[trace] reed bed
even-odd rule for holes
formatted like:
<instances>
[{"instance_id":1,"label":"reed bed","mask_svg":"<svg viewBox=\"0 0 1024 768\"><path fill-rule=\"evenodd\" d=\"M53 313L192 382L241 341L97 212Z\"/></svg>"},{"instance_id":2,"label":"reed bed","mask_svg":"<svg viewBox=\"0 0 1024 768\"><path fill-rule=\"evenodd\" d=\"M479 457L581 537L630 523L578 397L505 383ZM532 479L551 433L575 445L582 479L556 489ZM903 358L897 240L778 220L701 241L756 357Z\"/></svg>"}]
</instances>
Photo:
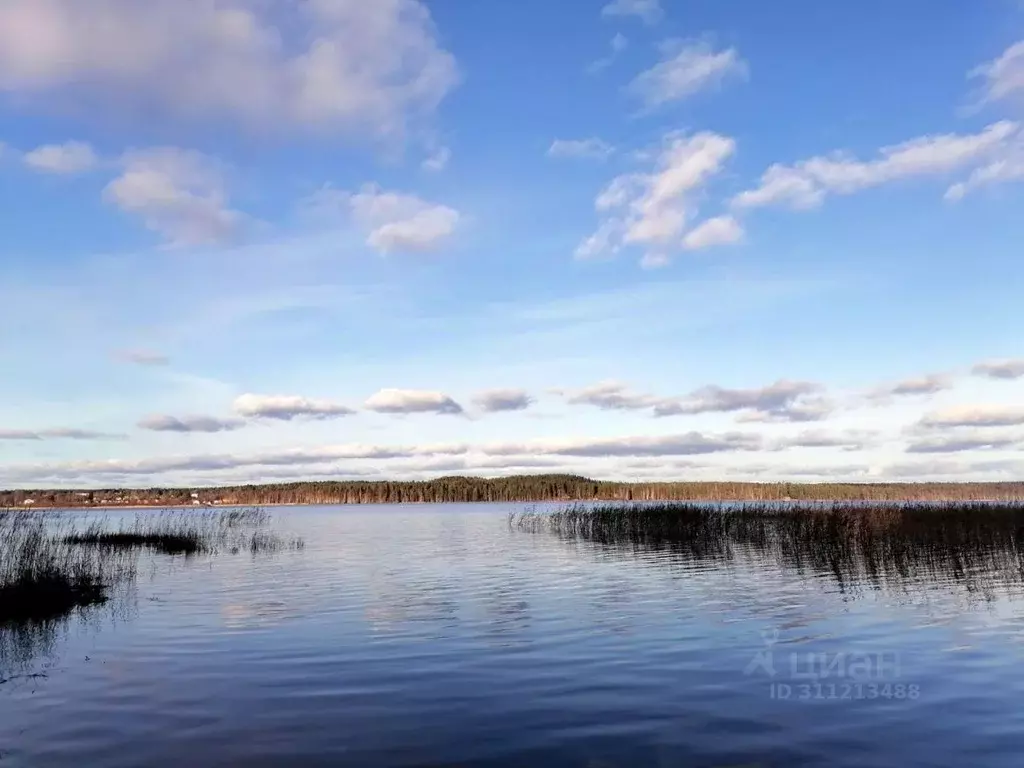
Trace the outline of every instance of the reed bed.
<instances>
[{"instance_id":1,"label":"reed bed","mask_svg":"<svg viewBox=\"0 0 1024 768\"><path fill-rule=\"evenodd\" d=\"M156 513L140 512L132 522L112 530L107 520L96 521L80 532L76 532L64 538L68 544L87 545L104 549L147 550L161 554L190 556L245 551L255 554L302 548L302 539L285 539L264 529L270 518L270 514L260 508L224 510L173 510Z\"/></svg>"},{"instance_id":2,"label":"reed bed","mask_svg":"<svg viewBox=\"0 0 1024 768\"><path fill-rule=\"evenodd\" d=\"M285 549L302 549L303 540L283 538L265 528L271 516L261 508L216 510L179 510L157 513L139 513L134 520L113 528L105 518L80 527L65 514L25 510L0 511L0 627L29 622L44 622L63 617L79 609L107 602L111 588L134 578L140 551L189 557L205 554L248 552L252 554L270 553Z\"/></svg>"},{"instance_id":3,"label":"reed bed","mask_svg":"<svg viewBox=\"0 0 1024 768\"><path fill-rule=\"evenodd\" d=\"M77 609L106 602L109 589L115 584L135 575L135 562L114 552L100 552L79 548L69 541L71 525L57 516L27 511L0 512L0 626L22 622L43 622L66 615Z\"/></svg>"},{"instance_id":4,"label":"reed bed","mask_svg":"<svg viewBox=\"0 0 1024 768\"><path fill-rule=\"evenodd\" d=\"M773 558L778 564L799 570L830 574L841 584L901 582L929 576L964 582L969 587L980 586L980 581L1024 584L1024 502L973 502L921 503L851 503L790 504L782 503L733 504L671 503L643 504L575 505L546 513L531 510L510 515L510 526L521 530L551 532L563 537L635 549L663 549L689 560L728 562L743 554Z\"/></svg>"},{"instance_id":5,"label":"reed bed","mask_svg":"<svg viewBox=\"0 0 1024 768\"><path fill-rule=\"evenodd\" d=\"M304 547L301 539L284 539L266 528L271 516L260 508L212 510L178 510L160 513L138 513L134 520L112 527L106 518L87 523L72 515L32 510L0 511L0 684L33 675L15 674L29 667L36 655L49 652L73 615L112 601L112 597L128 594L135 579L141 552L190 558L203 554L250 552L254 555ZM119 599L104 610L128 605Z\"/></svg>"}]
</instances>

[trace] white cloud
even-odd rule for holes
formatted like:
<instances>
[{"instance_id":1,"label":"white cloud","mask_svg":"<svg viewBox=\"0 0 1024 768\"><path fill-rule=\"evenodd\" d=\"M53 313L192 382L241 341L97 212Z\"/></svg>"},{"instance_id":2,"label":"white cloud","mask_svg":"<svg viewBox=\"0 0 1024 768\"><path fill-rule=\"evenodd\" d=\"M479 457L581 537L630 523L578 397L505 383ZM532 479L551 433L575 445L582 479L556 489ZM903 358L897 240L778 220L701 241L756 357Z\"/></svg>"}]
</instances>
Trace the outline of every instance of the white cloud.
<instances>
[{"instance_id":1,"label":"white cloud","mask_svg":"<svg viewBox=\"0 0 1024 768\"><path fill-rule=\"evenodd\" d=\"M341 417L350 415L355 412L346 406L328 401L305 398L300 396L243 394L235 399L232 409L242 417L289 421L299 418L318 419L318 420Z\"/></svg>"},{"instance_id":2,"label":"white cloud","mask_svg":"<svg viewBox=\"0 0 1024 768\"><path fill-rule=\"evenodd\" d=\"M1020 435L1009 435L996 432L980 430L974 430L966 433L959 432L949 435L922 438L911 442L905 450L909 453L946 453L965 452L977 450L996 450L1017 447L1024 441Z\"/></svg>"},{"instance_id":3,"label":"white cloud","mask_svg":"<svg viewBox=\"0 0 1024 768\"><path fill-rule=\"evenodd\" d=\"M497 444L482 446L482 453L489 455L555 455L592 458L616 457L669 456L684 456L736 451L756 451L762 447L762 439L757 435L733 432L710 435L692 431L684 434L654 437L644 436L601 439L539 440L519 444Z\"/></svg>"},{"instance_id":4,"label":"white cloud","mask_svg":"<svg viewBox=\"0 0 1024 768\"><path fill-rule=\"evenodd\" d=\"M487 413L513 411L519 411L527 409L534 401L525 390L517 389L495 389L482 392L473 398L474 406Z\"/></svg>"},{"instance_id":5,"label":"white cloud","mask_svg":"<svg viewBox=\"0 0 1024 768\"><path fill-rule=\"evenodd\" d=\"M988 475L1008 475L1014 478L1019 477L1024 467L1024 462L1009 460L1003 460L972 462L963 462L948 460L937 460L933 461L905 462L889 465L882 470L882 475L899 480L915 480L920 481L926 478L938 478L945 481L955 480L969 476Z\"/></svg>"},{"instance_id":6,"label":"white cloud","mask_svg":"<svg viewBox=\"0 0 1024 768\"><path fill-rule=\"evenodd\" d=\"M922 417L919 423L922 427L930 428L935 427L998 427L1024 425L1024 408L1015 406L982 405L984 406L959 406L929 413Z\"/></svg>"},{"instance_id":7,"label":"white cloud","mask_svg":"<svg viewBox=\"0 0 1024 768\"><path fill-rule=\"evenodd\" d=\"M684 248L684 235L691 219L696 213L695 198L702 187L721 170L724 163L735 151L735 143L732 139L710 132L687 135L674 132L666 135L654 159L654 169L649 173L628 173L614 178L596 198L595 207L604 217L596 233L581 243L576 252L577 258L589 258L615 252L625 245L637 245L645 248L648 257L665 260L669 254Z\"/></svg>"},{"instance_id":8,"label":"white cloud","mask_svg":"<svg viewBox=\"0 0 1024 768\"><path fill-rule=\"evenodd\" d=\"M662 18L663 12L659 0L613 0L604 6L601 11L602 16L609 17L636 16L648 24L655 24Z\"/></svg>"},{"instance_id":9,"label":"white cloud","mask_svg":"<svg viewBox=\"0 0 1024 768\"><path fill-rule=\"evenodd\" d=\"M619 32L611 39L610 46L610 54L593 62L587 67L587 71L592 74L599 72L611 65L616 58L627 48L629 43L627 38Z\"/></svg>"},{"instance_id":10,"label":"white cloud","mask_svg":"<svg viewBox=\"0 0 1024 768\"><path fill-rule=\"evenodd\" d=\"M1024 132L1018 132L1015 138L993 152L988 162L972 171L966 179L949 187L944 199L955 202L961 200L969 193L982 187L1024 180Z\"/></svg>"},{"instance_id":11,"label":"white cloud","mask_svg":"<svg viewBox=\"0 0 1024 768\"><path fill-rule=\"evenodd\" d=\"M244 426L244 422L236 419L222 419L206 416L192 415L181 417L177 417L166 415L154 415L141 420L138 424L139 428L149 431L183 433L216 433L237 430Z\"/></svg>"},{"instance_id":12,"label":"white cloud","mask_svg":"<svg viewBox=\"0 0 1024 768\"><path fill-rule=\"evenodd\" d=\"M368 231L367 244L383 253L399 251L427 251L436 249L452 238L460 218L459 212L447 206L430 203L414 195L383 191L380 187L371 184L363 186L359 192L351 195L340 194L346 198L354 219L359 225ZM331 195L330 190L324 190L324 194Z\"/></svg>"},{"instance_id":13,"label":"white cloud","mask_svg":"<svg viewBox=\"0 0 1024 768\"><path fill-rule=\"evenodd\" d=\"M578 405L591 405L603 410L617 410L621 411L642 410L656 406L662 399L652 395L630 392L626 384L616 381L604 381L594 385L577 390L555 390L555 393L564 396L567 403Z\"/></svg>"},{"instance_id":14,"label":"white cloud","mask_svg":"<svg viewBox=\"0 0 1024 768\"><path fill-rule=\"evenodd\" d=\"M170 147L127 152L122 159L123 172L106 186L103 197L124 211L141 217L148 228L159 233L175 245L193 245L223 242L235 235L244 221L243 215L229 208L222 170L215 161L199 153Z\"/></svg>"},{"instance_id":15,"label":"white cloud","mask_svg":"<svg viewBox=\"0 0 1024 768\"><path fill-rule=\"evenodd\" d=\"M653 108L689 97L703 90L720 85L725 79L746 77L747 67L735 49L715 50L708 42L673 40L663 45L663 58L658 64L637 76L629 86L628 90L649 108Z\"/></svg>"},{"instance_id":16,"label":"white cloud","mask_svg":"<svg viewBox=\"0 0 1024 768\"><path fill-rule=\"evenodd\" d=\"M83 142L71 141L63 144L45 145L26 153L23 159L24 163L34 169L45 172L57 174L76 174L91 170L98 164L98 158L91 145Z\"/></svg>"},{"instance_id":17,"label":"white cloud","mask_svg":"<svg viewBox=\"0 0 1024 768\"><path fill-rule=\"evenodd\" d=\"M548 157L559 158L574 158L604 160L611 156L615 150L613 146L598 138L592 137L587 139L569 140L557 139L553 141L547 152Z\"/></svg>"},{"instance_id":18,"label":"white cloud","mask_svg":"<svg viewBox=\"0 0 1024 768\"><path fill-rule=\"evenodd\" d=\"M385 388L372 395L364 404L367 409L381 413L401 414L420 413L451 414L463 414L463 407L446 394L434 391L416 390L407 390L392 388Z\"/></svg>"},{"instance_id":19,"label":"white cloud","mask_svg":"<svg viewBox=\"0 0 1024 768\"><path fill-rule=\"evenodd\" d=\"M805 382L781 380L765 387L750 389L728 389L713 385L700 388L683 397L669 397L633 392L622 382L606 381L578 390L553 390L557 394L563 395L569 404L594 406L603 410L634 411L651 409L653 416L660 417L746 411L742 418L746 421L769 421L792 422L818 421L833 411L832 405L821 396L822 385Z\"/></svg>"},{"instance_id":20,"label":"white cloud","mask_svg":"<svg viewBox=\"0 0 1024 768\"><path fill-rule=\"evenodd\" d=\"M985 361L973 366L972 371L974 375L981 376L993 379L1008 380L1012 380L1020 378L1024 378L1024 359L1010 359L1008 360L999 360Z\"/></svg>"},{"instance_id":21,"label":"white cloud","mask_svg":"<svg viewBox=\"0 0 1024 768\"><path fill-rule=\"evenodd\" d=\"M931 374L909 379L877 387L867 394L869 400L885 402L895 397L916 396L930 395L951 389L953 385L951 378L945 374Z\"/></svg>"},{"instance_id":22,"label":"white cloud","mask_svg":"<svg viewBox=\"0 0 1024 768\"><path fill-rule=\"evenodd\" d=\"M357 444L346 444L245 455L225 454L208 454L139 459L116 459L101 461L79 461L42 464L26 464L0 467L0 477L16 482L33 482L61 480L88 484L98 478L133 478L162 475L169 473L219 472L260 467L293 467L293 474L301 473L304 466L326 464L344 460L363 461L382 461L420 457L460 455L466 453L466 446L446 444L414 446L384 446Z\"/></svg>"},{"instance_id":23,"label":"white cloud","mask_svg":"<svg viewBox=\"0 0 1024 768\"><path fill-rule=\"evenodd\" d=\"M991 124L980 133L963 135L953 134L925 136L881 149L879 158L869 161L861 161L844 154L814 157L791 166L777 164L770 167L763 175L758 186L737 195L732 202L735 207L750 208L772 205L783 205L796 209L811 208L821 204L828 194L850 194L875 186L900 180L922 177L940 177L1003 157L1020 136L1019 125L1009 120Z\"/></svg>"},{"instance_id":24,"label":"white cloud","mask_svg":"<svg viewBox=\"0 0 1024 768\"><path fill-rule=\"evenodd\" d=\"M446 168L451 157L451 150L447 147L439 147L434 151L423 161L421 165L424 170L435 172L440 172Z\"/></svg>"},{"instance_id":25,"label":"white cloud","mask_svg":"<svg viewBox=\"0 0 1024 768\"><path fill-rule=\"evenodd\" d=\"M821 396L822 386L811 382L780 380L761 388L732 389L711 385L697 389L684 399L663 402L656 409L656 415L665 416L685 414L744 412L740 420L755 422L800 422L821 420L833 411L832 405Z\"/></svg>"},{"instance_id":26,"label":"white cloud","mask_svg":"<svg viewBox=\"0 0 1024 768\"><path fill-rule=\"evenodd\" d=\"M597 230L582 241L574 252L574 258L581 260L591 260L615 255L621 249L622 239L623 223L616 219L610 219L601 223Z\"/></svg>"},{"instance_id":27,"label":"white cloud","mask_svg":"<svg viewBox=\"0 0 1024 768\"><path fill-rule=\"evenodd\" d=\"M710 247L739 243L743 240L744 232L739 222L732 216L725 215L705 220L698 225L683 238L683 246L690 250L698 250Z\"/></svg>"},{"instance_id":28,"label":"white cloud","mask_svg":"<svg viewBox=\"0 0 1024 768\"><path fill-rule=\"evenodd\" d=\"M864 449L877 437L874 433L861 430L849 430L838 433L831 433L820 430L803 431L795 436L782 439L775 444L780 451L791 448L839 448L844 451L859 451Z\"/></svg>"},{"instance_id":29,"label":"white cloud","mask_svg":"<svg viewBox=\"0 0 1024 768\"><path fill-rule=\"evenodd\" d=\"M969 77L984 80L984 97L986 101L994 101L1004 99L1013 95L1024 94L1024 39L1010 46L996 59L976 68L969 73Z\"/></svg>"},{"instance_id":30,"label":"white cloud","mask_svg":"<svg viewBox=\"0 0 1024 768\"><path fill-rule=\"evenodd\" d=\"M438 45L429 12L420 0L313 0L289 4L228 0L31 0L5 0L0 6L0 89L57 98L69 93L92 109L128 105L185 118L227 118L255 128L339 130L400 137L409 121L431 113L459 80L455 59Z\"/></svg>"}]
</instances>

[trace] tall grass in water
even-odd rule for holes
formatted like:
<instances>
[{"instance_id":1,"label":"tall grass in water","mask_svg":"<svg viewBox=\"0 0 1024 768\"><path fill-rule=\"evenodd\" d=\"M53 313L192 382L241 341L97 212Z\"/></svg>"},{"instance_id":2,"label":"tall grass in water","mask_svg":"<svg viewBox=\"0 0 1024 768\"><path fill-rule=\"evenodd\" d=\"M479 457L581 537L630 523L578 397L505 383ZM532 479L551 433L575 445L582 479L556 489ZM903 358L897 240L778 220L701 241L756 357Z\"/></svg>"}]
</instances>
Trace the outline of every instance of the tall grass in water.
<instances>
[{"instance_id":1,"label":"tall grass in water","mask_svg":"<svg viewBox=\"0 0 1024 768\"><path fill-rule=\"evenodd\" d=\"M661 550L695 562L729 562L744 554L774 559L780 566L834 577L841 587L858 584L902 586L928 577L960 582L970 590L985 590L996 585L1024 586L1024 502L975 503L953 502L949 503L787 504L780 503L723 505L691 503L576 505L549 513L530 511L510 515L510 525L523 530L549 531L560 536L638 550Z\"/></svg>"},{"instance_id":2,"label":"tall grass in water","mask_svg":"<svg viewBox=\"0 0 1024 768\"><path fill-rule=\"evenodd\" d=\"M131 524L123 524L115 529L110 528L106 520L97 521L81 532L75 532L65 537L67 544L87 545L106 550L150 550L161 554L193 556L200 554L247 551L254 554L272 552L287 548L297 549L303 546L302 539L284 539L264 529L270 518L270 514L260 508L223 510L171 510L157 513L139 512Z\"/></svg>"},{"instance_id":3,"label":"tall grass in water","mask_svg":"<svg viewBox=\"0 0 1024 768\"><path fill-rule=\"evenodd\" d=\"M105 602L110 588L116 583L134 575L134 562L115 553L91 551L77 547L68 540L70 524L56 516L38 512L15 510L0 513L0 626L22 622L43 622L64 616L79 608Z\"/></svg>"},{"instance_id":4,"label":"tall grass in water","mask_svg":"<svg viewBox=\"0 0 1024 768\"><path fill-rule=\"evenodd\" d=\"M264 528L271 516L258 508L208 511L193 510L138 514L132 522L112 529L104 519L81 527L65 514L26 510L0 511L0 684L21 676L11 672L29 664L33 658L53 647L58 633L72 614L109 601L116 586L129 586L136 575L139 552L148 551L163 555L194 555L224 551L262 553L303 546L301 539L285 539Z\"/></svg>"}]
</instances>

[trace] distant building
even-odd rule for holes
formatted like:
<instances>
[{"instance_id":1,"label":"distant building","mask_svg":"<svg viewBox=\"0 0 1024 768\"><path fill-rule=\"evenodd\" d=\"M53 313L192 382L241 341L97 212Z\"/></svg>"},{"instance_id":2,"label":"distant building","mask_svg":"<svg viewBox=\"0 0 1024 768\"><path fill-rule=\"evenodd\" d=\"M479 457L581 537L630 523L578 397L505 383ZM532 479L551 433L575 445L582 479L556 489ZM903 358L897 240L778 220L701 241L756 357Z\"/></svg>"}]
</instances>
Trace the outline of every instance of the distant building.
<instances>
[{"instance_id":1,"label":"distant building","mask_svg":"<svg viewBox=\"0 0 1024 768\"><path fill-rule=\"evenodd\" d=\"M30 506L35 504L35 500L33 499L25 499L23 503L24 506Z\"/></svg>"}]
</instances>

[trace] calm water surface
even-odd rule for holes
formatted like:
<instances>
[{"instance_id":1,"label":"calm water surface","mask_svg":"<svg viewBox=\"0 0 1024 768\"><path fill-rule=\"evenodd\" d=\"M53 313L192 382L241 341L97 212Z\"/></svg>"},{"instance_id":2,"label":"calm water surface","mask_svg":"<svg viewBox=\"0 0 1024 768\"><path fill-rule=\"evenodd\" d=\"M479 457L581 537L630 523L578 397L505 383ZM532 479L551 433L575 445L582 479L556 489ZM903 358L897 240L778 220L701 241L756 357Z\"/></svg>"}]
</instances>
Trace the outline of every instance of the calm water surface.
<instances>
[{"instance_id":1,"label":"calm water surface","mask_svg":"<svg viewBox=\"0 0 1024 768\"><path fill-rule=\"evenodd\" d=\"M275 509L275 530L304 536L306 549L261 556L144 560L134 589L117 602L19 649L5 648L5 663L23 675L0 685L0 766L708 766L1019 766L1024 764L1024 604L1016 584L942 568L907 573L897 582L855 581L780 558L739 551L729 560L702 560L677 552L565 540L554 535L510 530L505 518L511 505L429 505Z\"/></svg>"}]
</instances>

